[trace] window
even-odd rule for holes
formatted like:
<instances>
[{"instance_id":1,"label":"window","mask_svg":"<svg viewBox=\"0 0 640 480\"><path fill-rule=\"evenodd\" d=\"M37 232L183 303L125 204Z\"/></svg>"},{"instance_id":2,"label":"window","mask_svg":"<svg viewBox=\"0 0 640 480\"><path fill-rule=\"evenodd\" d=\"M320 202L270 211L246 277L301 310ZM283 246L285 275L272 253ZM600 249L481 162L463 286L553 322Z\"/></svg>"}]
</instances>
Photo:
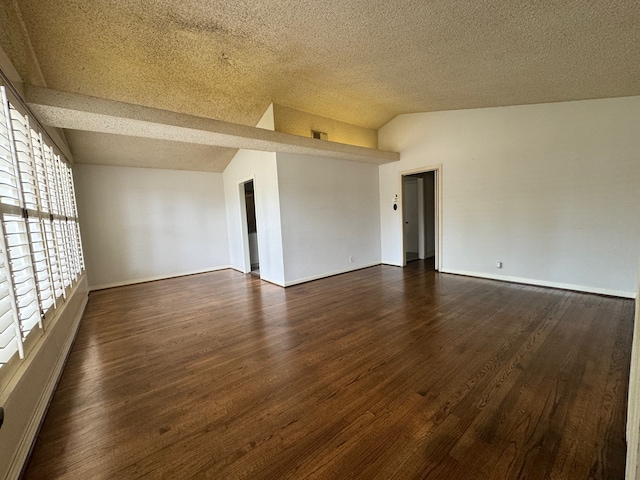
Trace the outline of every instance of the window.
<instances>
[{"instance_id":1,"label":"window","mask_svg":"<svg viewBox=\"0 0 640 480\"><path fill-rule=\"evenodd\" d=\"M0 109L0 368L16 358L25 358L25 341L35 331L42 331L47 328L47 323L77 281L84 268L71 168L54 148L46 143L37 128L31 126L29 117L10 102L5 87L0 85L1 102Z\"/></svg>"}]
</instances>

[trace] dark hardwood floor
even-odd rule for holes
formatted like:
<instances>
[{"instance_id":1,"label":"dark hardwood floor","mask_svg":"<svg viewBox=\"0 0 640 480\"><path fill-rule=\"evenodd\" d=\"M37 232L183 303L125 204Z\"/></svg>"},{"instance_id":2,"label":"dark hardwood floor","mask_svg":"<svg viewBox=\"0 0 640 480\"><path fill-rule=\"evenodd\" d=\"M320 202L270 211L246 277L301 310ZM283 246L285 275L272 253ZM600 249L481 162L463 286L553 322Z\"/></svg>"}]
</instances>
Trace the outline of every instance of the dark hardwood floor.
<instances>
[{"instance_id":1,"label":"dark hardwood floor","mask_svg":"<svg viewBox=\"0 0 640 480\"><path fill-rule=\"evenodd\" d=\"M419 479L623 479L625 459L624 429L634 301L441 274L428 270L420 260L404 269L382 265L285 289L230 270L92 292L81 328L23 478L28 479L133 479L137 478L288 479Z\"/></svg>"}]
</instances>

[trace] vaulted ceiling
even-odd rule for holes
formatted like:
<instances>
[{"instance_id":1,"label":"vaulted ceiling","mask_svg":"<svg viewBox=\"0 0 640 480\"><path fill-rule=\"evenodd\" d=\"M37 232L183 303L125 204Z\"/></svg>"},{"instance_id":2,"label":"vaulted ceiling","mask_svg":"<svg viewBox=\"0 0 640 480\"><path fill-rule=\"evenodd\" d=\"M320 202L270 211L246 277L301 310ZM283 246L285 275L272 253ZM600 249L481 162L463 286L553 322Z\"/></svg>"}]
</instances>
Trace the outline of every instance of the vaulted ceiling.
<instances>
[{"instance_id":1,"label":"vaulted ceiling","mask_svg":"<svg viewBox=\"0 0 640 480\"><path fill-rule=\"evenodd\" d=\"M375 130L401 113L526 104L634 95L640 95L640 3L636 0L617 0L538 2L527 0L408 0L385 1L343 0L312 1L298 0L62 0L3 0L0 10L0 43L27 84L254 126L271 102Z\"/></svg>"}]
</instances>

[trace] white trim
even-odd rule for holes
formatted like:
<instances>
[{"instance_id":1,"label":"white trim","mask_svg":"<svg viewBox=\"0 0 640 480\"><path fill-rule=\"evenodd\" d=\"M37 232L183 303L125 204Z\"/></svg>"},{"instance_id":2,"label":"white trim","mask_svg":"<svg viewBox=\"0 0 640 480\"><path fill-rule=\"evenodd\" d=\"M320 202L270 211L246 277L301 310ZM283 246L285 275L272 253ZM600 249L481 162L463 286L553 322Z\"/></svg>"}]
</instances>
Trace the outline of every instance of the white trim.
<instances>
[{"instance_id":1,"label":"white trim","mask_svg":"<svg viewBox=\"0 0 640 480\"><path fill-rule=\"evenodd\" d=\"M287 287L316 280L329 277L346 273L363 269L372 267L373 266L381 265L381 262L373 262L373 263L362 265L341 270L322 274L291 281L285 282L284 286Z\"/></svg>"},{"instance_id":2,"label":"white trim","mask_svg":"<svg viewBox=\"0 0 640 480\"><path fill-rule=\"evenodd\" d=\"M280 287L284 287L287 286L278 281L274 280L271 279L267 277L254 275L255 277L257 279L262 280ZM231 266L230 269L244 275L253 275L251 272L244 272L241 270L235 267Z\"/></svg>"},{"instance_id":3,"label":"white trim","mask_svg":"<svg viewBox=\"0 0 640 480\"><path fill-rule=\"evenodd\" d=\"M629 376L628 402L626 422L626 435L627 447L625 477L630 480L637 480L640 476L640 465L638 461L640 454L640 413L638 400L640 395L640 302L636 301L632 340L631 360ZM638 293L636 298L640 298L640 271L639 269Z\"/></svg>"},{"instance_id":4,"label":"white trim","mask_svg":"<svg viewBox=\"0 0 640 480\"><path fill-rule=\"evenodd\" d=\"M404 210L405 194L405 190L404 175L410 175L410 173L399 172L399 182L400 184L398 189L400 193L400 197L399 201L400 209L399 222L402 241L401 242L401 265L402 267L406 266L406 245L404 221L405 214Z\"/></svg>"},{"instance_id":5,"label":"white trim","mask_svg":"<svg viewBox=\"0 0 640 480\"><path fill-rule=\"evenodd\" d=\"M426 246L425 242L426 238L425 211L424 178L417 178L418 215L418 258L424 260L426 257Z\"/></svg>"},{"instance_id":6,"label":"white trim","mask_svg":"<svg viewBox=\"0 0 640 480\"><path fill-rule=\"evenodd\" d=\"M263 276L256 276L256 278L260 280L265 281L272 284L283 288L289 285L287 285L279 281L274 280Z\"/></svg>"},{"instance_id":7,"label":"white trim","mask_svg":"<svg viewBox=\"0 0 640 480\"><path fill-rule=\"evenodd\" d=\"M480 273L460 270L442 269L441 272L443 273L467 276L508 282L561 289L619 297L635 299L637 294L635 292L616 290L564 283L518 277Z\"/></svg>"},{"instance_id":8,"label":"white trim","mask_svg":"<svg viewBox=\"0 0 640 480\"><path fill-rule=\"evenodd\" d=\"M149 282L185 276L211 272L228 269L238 270L236 268L229 265L191 271L142 278L104 284L89 286L89 291L94 291L111 288Z\"/></svg>"},{"instance_id":9,"label":"white trim","mask_svg":"<svg viewBox=\"0 0 640 480\"><path fill-rule=\"evenodd\" d=\"M395 263L385 262L380 263L383 265L384 265L396 267L400 267L400 268L404 267L404 265Z\"/></svg>"},{"instance_id":10,"label":"white trim","mask_svg":"<svg viewBox=\"0 0 640 480\"><path fill-rule=\"evenodd\" d=\"M443 240L442 236L443 228L443 206L442 183L442 177L443 167L441 163L436 165L426 166L398 172L398 176L400 196L399 200L400 208L400 230L402 238L401 253L402 262L399 266L406 266L406 252L404 233L404 184L403 177L421 173L434 172L435 180L435 210L436 218L435 225L436 233L435 233L437 244L435 250L435 271L443 271L442 260L443 262Z\"/></svg>"}]
</instances>

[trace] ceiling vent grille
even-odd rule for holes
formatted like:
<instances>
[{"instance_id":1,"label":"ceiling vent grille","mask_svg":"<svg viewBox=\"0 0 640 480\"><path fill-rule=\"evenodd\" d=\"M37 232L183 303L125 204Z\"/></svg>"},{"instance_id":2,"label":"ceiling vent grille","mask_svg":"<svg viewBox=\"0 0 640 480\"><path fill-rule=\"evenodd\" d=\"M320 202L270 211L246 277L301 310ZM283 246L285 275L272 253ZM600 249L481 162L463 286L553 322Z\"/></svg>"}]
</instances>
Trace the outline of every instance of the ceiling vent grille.
<instances>
[{"instance_id":1,"label":"ceiling vent grille","mask_svg":"<svg viewBox=\"0 0 640 480\"><path fill-rule=\"evenodd\" d=\"M325 132L318 131L316 130L311 130L311 137L315 139L328 140L328 134Z\"/></svg>"}]
</instances>

